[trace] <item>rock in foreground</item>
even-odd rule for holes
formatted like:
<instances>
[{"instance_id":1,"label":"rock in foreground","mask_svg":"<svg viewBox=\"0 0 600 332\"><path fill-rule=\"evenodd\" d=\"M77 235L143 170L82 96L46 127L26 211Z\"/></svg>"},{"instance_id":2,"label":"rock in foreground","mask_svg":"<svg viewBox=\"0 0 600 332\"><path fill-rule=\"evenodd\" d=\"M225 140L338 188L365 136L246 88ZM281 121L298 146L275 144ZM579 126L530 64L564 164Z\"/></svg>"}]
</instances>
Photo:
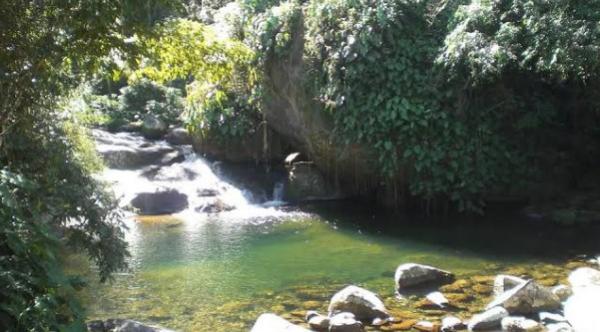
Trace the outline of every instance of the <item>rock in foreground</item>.
<instances>
[{"instance_id":1,"label":"rock in foreground","mask_svg":"<svg viewBox=\"0 0 600 332\"><path fill-rule=\"evenodd\" d=\"M501 307L495 307L480 314L473 316L469 323L468 327L469 331L479 331L494 330L500 328L502 319L509 316L509 314L507 310Z\"/></svg>"},{"instance_id":2,"label":"rock in foreground","mask_svg":"<svg viewBox=\"0 0 600 332\"><path fill-rule=\"evenodd\" d=\"M452 282L454 279L454 275L450 272L439 269L431 266L411 263L401 265L396 269L395 276L396 289L399 290L406 288L431 284L442 284Z\"/></svg>"},{"instance_id":3,"label":"rock in foreground","mask_svg":"<svg viewBox=\"0 0 600 332\"><path fill-rule=\"evenodd\" d=\"M530 280L498 296L494 301L487 306L487 310L498 306L505 308L510 314L528 314L543 311L551 311L559 309L561 305L560 299L549 289L538 284L534 280Z\"/></svg>"},{"instance_id":4,"label":"rock in foreground","mask_svg":"<svg viewBox=\"0 0 600 332\"><path fill-rule=\"evenodd\" d=\"M282 318L274 314L270 313L267 313L260 315L251 330L251 332L310 332L309 330L293 324Z\"/></svg>"},{"instance_id":5,"label":"rock in foreground","mask_svg":"<svg viewBox=\"0 0 600 332\"><path fill-rule=\"evenodd\" d=\"M388 319L389 315L381 299L374 293L357 286L351 285L341 290L332 297L328 310L330 316L340 312L349 312L355 315L357 319L366 322L371 323L376 319Z\"/></svg>"}]
</instances>

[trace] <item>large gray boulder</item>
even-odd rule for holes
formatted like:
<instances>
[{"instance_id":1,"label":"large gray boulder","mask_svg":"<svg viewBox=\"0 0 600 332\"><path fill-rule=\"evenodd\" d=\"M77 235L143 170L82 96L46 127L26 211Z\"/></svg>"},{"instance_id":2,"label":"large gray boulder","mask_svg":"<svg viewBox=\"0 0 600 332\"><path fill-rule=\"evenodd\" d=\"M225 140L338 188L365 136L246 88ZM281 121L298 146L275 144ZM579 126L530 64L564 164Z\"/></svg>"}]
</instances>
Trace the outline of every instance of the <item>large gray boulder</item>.
<instances>
[{"instance_id":1,"label":"large gray boulder","mask_svg":"<svg viewBox=\"0 0 600 332\"><path fill-rule=\"evenodd\" d=\"M364 321L370 324L377 319L388 319L389 315L384 304L376 294L363 288L352 285L343 289L337 293L331 298L328 310L330 317L340 312L349 312L355 315L358 320Z\"/></svg>"},{"instance_id":2,"label":"large gray boulder","mask_svg":"<svg viewBox=\"0 0 600 332\"><path fill-rule=\"evenodd\" d=\"M250 332L310 332L310 331L302 327L295 325L284 319L274 314L270 313L261 314L253 326Z\"/></svg>"},{"instance_id":3,"label":"large gray boulder","mask_svg":"<svg viewBox=\"0 0 600 332\"><path fill-rule=\"evenodd\" d=\"M503 331L516 332L544 332L545 330L543 325L534 320L519 316L518 317L510 316L502 319L501 322L501 326Z\"/></svg>"},{"instance_id":4,"label":"large gray boulder","mask_svg":"<svg viewBox=\"0 0 600 332\"><path fill-rule=\"evenodd\" d=\"M525 315L542 311L551 311L559 309L561 306L561 301L551 290L538 284L534 280L530 280L500 295L486 307L489 309L499 306L505 308L510 314L521 314Z\"/></svg>"},{"instance_id":5,"label":"large gray boulder","mask_svg":"<svg viewBox=\"0 0 600 332\"><path fill-rule=\"evenodd\" d=\"M499 296L505 292L517 286L526 282L524 279L517 277L509 275L497 275L494 281L494 295Z\"/></svg>"},{"instance_id":6,"label":"large gray boulder","mask_svg":"<svg viewBox=\"0 0 600 332\"><path fill-rule=\"evenodd\" d=\"M426 265L411 263L401 264L396 270L395 277L396 290L400 291L401 289L418 286L449 283L454 280L454 275L450 272Z\"/></svg>"},{"instance_id":7,"label":"large gray boulder","mask_svg":"<svg viewBox=\"0 0 600 332\"><path fill-rule=\"evenodd\" d=\"M175 145L187 145L192 144L192 139L188 132L185 128L177 127L169 130L167 134L165 136L165 140L169 143Z\"/></svg>"},{"instance_id":8,"label":"large gray boulder","mask_svg":"<svg viewBox=\"0 0 600 332\"><path fill-rule=\"evenodd\" d=\"M581 267L571 272L568 279L574 291L585 288L590 287L600 287L600 271L589 267Z\"/></svg>"},{"instance_id":9,"label":"large gray boulder","mask_svg":"<svg viewBox=\"0 0 600 332\"><path fill-rule=\"evenodd\" d=\"M160 138L165 135L168 129L168 125L158 117L152 114L147 114L149 115L144 116L142 123L141 130L143 136L149 139L156 139Z\"/></svg>"},{"instance_id":10,"label":"large gray boulder","mask_svg":"<svg viewBox=\"0 0 600 332\"><path fill-rule=\"evenodd\" d=\"M600 286L589 286L589 285L583 288L574 288L574 294L564 303L564 315L575 331L588 332L598 331L600 327Z\"/></svg>"},{"instance_id":11,"label":"large gray boulder","mask_svg":"<svg viewBox=\"0 0 600 332\"><path fill-rule=\"evenodd\" d=\"M503 318L508 317L509 314L507 310L501 307L494 307L480 314L473 316L469 322L468 327L469 331L483 331L496 330L501 327L501 322Z\"/></svg>"},{"instance_id":12,"label":"large gray boulder","mask_svg":"<svg viewBox=\"0 0 600 332\"><path fill-rule=\"evenodd\" d=\"M144 324L133 320L123 319L109 319L105 321L92 321L87 324L87 328L88 332L175 332L172 330L164 329L160 327L153 326Z\"/></svg>"},{"instance_id":13,"label":"large gray boulder","mask_svg":"<svg viewBox=\"0 0 600 332\"><path fill-rule=\"evenodd\" d=\"M181 193L175 190L166 190L157 192L141 193L137 194L135 198L132 199L131 204L134 207L139 210L139 214L144 215L159 215L176 213L186 209L189 205L187 195Z\"/></svg>"}]
</instances>

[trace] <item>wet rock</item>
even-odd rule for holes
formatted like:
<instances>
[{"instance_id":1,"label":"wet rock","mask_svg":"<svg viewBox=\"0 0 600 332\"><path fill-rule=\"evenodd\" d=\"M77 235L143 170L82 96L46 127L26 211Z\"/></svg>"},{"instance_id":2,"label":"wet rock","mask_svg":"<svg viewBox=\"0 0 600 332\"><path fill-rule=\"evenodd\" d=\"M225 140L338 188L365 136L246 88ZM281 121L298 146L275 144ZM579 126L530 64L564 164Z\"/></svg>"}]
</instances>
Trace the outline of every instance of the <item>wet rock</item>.
<instances>
[{"instance_id":1,"label":"wet rock","mask_svg":"<svg viewBox=\"0 0 600 332\"><path fill-rule=\"evenodd\" d=\"M508 317L509 314L507 310L501 307L494 307L480 314L473 316L470 321L467 328L471 331L480 331L493 330L501 327L501 322L503 318Z\"/></svg>"},{"instance_id":2,"label":"wet rock","mask_svg":"<svg viewBox=\"0 0 600 332\"><path fill-rule=\"evenodd\" d=\"M309 318L313 318L312 317L320 315L317 311L313 310L308 310L310 311L307 311L304 317L305 317L305 321L307 321L311 319Z\"/></svg>"},{"instance_id":3,"label":"wet rock","mask_svg":"<svg viewBox=\"0 0 600 332\"><path fill-rule=\"evenodd\" d=\"M183 128L179 127L177 127L169 130L167 134L165 136L165 140L169 143L173 145L187 145L192 144L192 139L187 130Z\"/></svg>"},{"instance_id":4,"label":"wet rock","mask_svg":"<svg viewBox=\"0 0 600 332\"><path fill-rule=\"evenodd\" d=\"M439 324L435 324L431 322L427 321L419 321L412 327L415 329L419 331L426 332L435 332L439 331L440 327Z\"/></svg>"},{"instance_id":5,"label":"wet rock","mask_svg":"<svg viewBox=\"0 0 600 332\"><path fill-rule=\"evenodd\" d=\"M600 326L600 316L599 312L600 304L600 287L596 286L587 286L582 288L574 288L574 293L564 304L564 316L576 331L581 331L586 332L597 331Z\"/></svg>"},{"instance_id":6,"label":"wet rock","mask_svg":"<svg viewBox=\"0 0 600 332\"><path fill-rule=\"evenodd\" d=\"M194 209L198 212L205 213L217 213L230 211L236 209L234 208L236 207L226 203L219 199L215 199L215 200L208 201L197 207Z\"/></svg>"},{"instance_id":7,"label":"wet rock","mask_svg":"<svg viewBox=\"0 0 600 332\"><path fill-rule=\"evenodd\" d=\"M357 319L370 323L376 318L384 319L388 319L389 315L381 299L374 293L360 287L352 285L343 289L334 295L331 299L328 310L330 316L339 312L349 312L355 315Z\"/></svg>"},{"instance_id":8,"label":"wet rock","mask_svg":"<svg viewBox=\"0 0 600 332\"><path fill-rule=\"evenodd\" d=\"M441 326L441 331L444 332L453 332L465 329L467 327L466 326L462 320L456 317L452 316L447 316L442 319Z\"/></svg>"},{"instance_id":9,"label":"wet rock","mask_svg":"<svg viewBox=\"0 0 600 332\"><path fill-rule=\"evenodd\" d=\"M489 285L483 284L477 284L472 287L472 289L477 293L483 295L487 295L492 293L493 291L493 287Z\"/></svg>"},{"instance_id":10,"label":"wet rock","mask_svg":"<svg viewBox=\"0 0 600 332\"><path fill-rule=\"evenodd\" d=\"M309 325L311 329L318 331L326 331L329 329L330 325L330 318L326 316L318 314L310 317L307 322Z\"/></svg>"},{"instance_id":11,"label":"wet rock","mask_svg":"<svg viewBox=\"0 0 600 332\"><path fill-rule=\"evenodd\" d=\"M560 308L561 304L560 299L547 288L539 285L534 280L530 280L498 296L494 301L487 306L488 309L498 306L505 308L510 314L528 314L543 311L552 311Z\"/></svg>"},{"instance_id":12,"label":"wet rock","mask_svg":"<svg viewBox=\"0 0 600 332\"><path fill-rule=\"evenodd\" d=\"M139 214L144 215L151 215L170 214L180 212L188 207L188 199L186 195L174 190L168 190L152 193L140 193L131 201L131 205L139 210Z\"/></svg>"},{"instance_id":13,"label":"wet rock","mask_svg":"<svg viewBox=\"0 0 600 332\"><path fill-rule=\"evenodd\" d=\"M442 284L452 282L455 276L451 273L431 266L411 263L401 265L396 269L395 276L396 289L399 290L406 288L431 284Z\"/></svg>"},{"instance_id":14,"label":"wet rock","mask_svg":"<svg viewBox=\"0 0 600 332\"><path fill-rule=\"evenodd\" d=\"M528 319L524 317L518 317L510 316L502 319L501 326L504 331L515 332L540 332L544 331L544 326L535 321L531 319Z\"/></svg>"},{"instance_id":15,"label":"wet rock","mask_svg":"<svg viewBox=\"0 0 600 332\"><path fill-rule=\"evenodd\" d=\"M539 315L539 320L543 323L547 324L552 323L556 323L567 322L566 318L559 314L547 312L540 312Z\"/></svg>"},{"instance_id":16,"label":"wet rock","mask_svg":"<svg viewBox=\"0 0 600 332\"><path fill-rule=\"evenodd\" d=\"M364 330L363 324L355 318L354 314L347 312L341 312L330 317L330 321L329 332L363 332Z\"/></svg>"},{"instance_id":17,"label":"wet rock","mask_svg":"<svg viewBox=\"0 0 600 332\"><path fill-rule=\"evenodd\" d=\"M518 277L507 275L498 275L494 281L494 286L493 290L495 297L499 296L505 292L527 281L523 279Z\"/></svg>"},{"instance_id":18,"label":"wet rock","mask_svg":"<svg viewBox=\"0 0 600 332\"><path fill-rule=\"evenodd\" d=\"M547 332L575 332L575 330L568 323L564 322L562 323L557 323L547 324L545 327Z\"/></svg>"},{"instance_id":19,"label":"wet rock","mask_svg":"<svg viewBox=\"0 0 600 332\"><path fill-rule=\"evenodd\" d=\"M437 292L433 292L426 295L426 299L433 304L440 308L444 308L448 306L449 302L447 298L440 292L435 291Z\"/></svg>"},{"instance_id":20,"label":"wet rock","mask_svg":"<svg viewBox=\"0 0 600 332\"><path fill-rule=\"evenodd\" d=\"M211 188L204 188L202 189L198 189L197 192L198 196L201 197L211 197L219 195L219 190Z\"/></svg>"},{"instance_id":21,"label":"wet rock","mask_svg":"<svg viewBox=\"0 0 600 332\"><path fill-rule=\"evenodd\" d=\"M335 193L331 190L322 174L312 162L296 162L288 167L288 176L287 183L285 184L284 201L305 201L330 199L335 197Z\"/></svg>"},{"instance_id":22,"label":"wet rock","mask_svg":"<svg viewBox=\"0 0 600 332\"><path fill-rule=\"evenodd\" d=\"M98 148L98 152L102 157L105 163L109 168L120 169L135 169L145 166L158 164L162 163L163 159L175 150L169 147L158 146L154 147L141 148L115 145L113 146L106 146Z\"/></svg>"},{"instance_id":23,"label":"wet rock","mask_svg":"<svg viewBox=\"0 0 600 332\"><path fill-rule=\"evenodd\" d=\"M600 271L589 267L581 267L570 273L568 278L569 282L575 291L580 288L595 287L600 287Z\"/></svg>"},{"instance_id":24,"label":"wet rock","mask_svg":"<svg viewBox=\"0 0 600 332\"><path fill-rule=\"evenodd\" d=\"M552 288L551 291L559 298L561 302L566 300L567 299L573 294L572 290L569 286L563 285L559 285Z\"/></svg>"},{"instance_id":25,"label":"wet rock","mask_svg":"<svg viewBox=\"0 0 600 332\"><path fill-rule=\"evenodd\" d=\"M295 332L310 332L310 331L302 327L295 325L284 319L274 314L270 313L266 313L259 316L252 328L250 332L272 332L276 331Z\"/></svg>"},{"instance_id":26,"label":"wet rock","mask_svg":"<svg viewBox=\"0 0 600 332\"><path fill-rule=\"evenodd\" d=\"M147 114L143 119L141 130L143 136L149 139L157 139L163 136L167 131L168 127L166 123L156 116L151 114Z\"/></svg>"},{"instance_id":27,"label":"wet rock","mask_svg":"<svg viewBox=\"0 0 600 332\"><path fill-rule=\"evenodd\" d=\"M171 330L165 329L158 327L147 325L133 320L123 319L109 319L105 321L95 321L88 323L87 328L88 332L174 332Z\"/></svg>"},{"instance_id":28,"label":"wet rock","mask_svg":"<svg viewBox=\"0 0 600 332\"><path fill-rule=\"evenodd\" d=\"M457 280L451 284L440 287L439 290L445 293L464 293L464 291L472 286L472 282L468 280L464 279L461 279Z\"/></svg>"}]
</instances>

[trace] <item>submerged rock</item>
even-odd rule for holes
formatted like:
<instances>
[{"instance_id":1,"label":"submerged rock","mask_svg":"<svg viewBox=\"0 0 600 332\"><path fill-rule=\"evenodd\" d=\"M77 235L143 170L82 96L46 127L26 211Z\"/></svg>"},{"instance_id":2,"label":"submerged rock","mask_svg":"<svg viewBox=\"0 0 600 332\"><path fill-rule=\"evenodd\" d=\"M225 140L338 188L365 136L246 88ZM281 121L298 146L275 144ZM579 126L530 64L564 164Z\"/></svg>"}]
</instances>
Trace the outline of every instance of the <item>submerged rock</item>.
<instances>
[{"instance_id":1,"label":"submerged rock","mask_svg":"<svg viewBox=\"0 0 600 332\"><path fill-rule=\"evenodd\" d=\"M526 282L524 279L517 277L509 275L498 275L494 281L494 286L493 290L496 297L513 288L517 286Z\"/></svg>"},{"instance_id":2,"label":"submerged rock","mask_svg":"<svg viewBox=\"0 0 600 332\"><path fill-rule=\"evenodd\" d=\"M139 210L139 214L144 215L151 215L170 214L180 212L188 207L188 199L186 195L174 190L168 190L152 193L140 193L131 201L131 205Z\"/></svg>"},{"instance_id":3,"label":"submerged rock","mask_svg":"<svg viewBox=\"0 0 600 332\"><path fill-rule=\"evenodd\" d=\"M362 323L356 319L354 314L347 312L342 312L334 315L330 317L329 326L329 332L363 332L364 328Z\"/></svg>"},{"instance_id":4,"label":"submerged rock","mask_svg":"<svg viewBox=\"0 0 600 332\"><path fill-rule=\"evenodd\" d=\"M90 332L174 332L174 331L144 324L133 320L123 319L109 319L105 321L92 321L87 324L87 331Z\"/></svg>"},{"instance_id":5,"label":"submerged rock","mask_svg":"<svg viewBox=\"0 0 600 332\"><path fill-rule=\"evenodd\" d=\"M435 332L439 331L440 327L439 324L437 324L427 321L419 321L412 327L415 329L424 332Z\"/></svg>"},{"instance_id":6,"label":"submerged rock","mask_svg":"<svg viewBox=\"0 0 600 332\"><path fill-rule=\"evenodd\" d=\"M265 313L260 315L253 326L250 332L280 332L278 331L287 332L310 332L310 331L302 327L295 325L284 319L274 314L270 313Z\"/></svg>"},{"instance_id":7,"label":"submerged rock","mask_svg":"<svg viewBox=\"0 0 600 332\"><path fill-rule=\"evenodd\" d=\"M395 275L396 290L400 290L404 288L412 287L430 284L438 284L449 283L454 280L454 275L450 272L439 269L432 266L410 263L400 265L396 270Z\"/></svg>"},{"instance_id":8,"label":"submerged rock","mask_svg":"<svg viewBox=\"0 0 600 332\"><path fill-rule=\"evenodd\" d=\"M502 319L501 324L503 331L518 332L540 332L545 331L544 326L537 322L531 319L528 319L524 317L518 317L510 316Z\"/></svg>"},{"instance_id":9,"label":"submerged rock","mask_svg":"<svg viewBox=\"0 0 600 332\"><path fill-rule=\"evenodd\" d=\"M478 331L493 330L501 327L501 322L503 318L508 317L509 314L507 310L501 307L494 307L480 314L473 316L470 321L467 328L471 331Z\"/></svg>"},{"instance_id":10,"label":"submerged rock","mask_svg":"<svg viewBox=\"0 0 600 332\"><path fill-rule=\"evenodd\" d=\"M370 323L376 318L383 319L388 319L389 315L384 304L376 294L358 286L351 285L343 289L334 295L331 299L328 310L330 316L340 312L349 312L355 315L357 319Z\"/></svg>"},{"instance_id":11,"label":"submerged rock","mask_svg":"<svg viewBox=\"0 0 600 332\"><path fill-rule=\"evenodd\" d=\"M207 213L217 213L230 211L235 209L235 206L228 204L217 198L213 200L205 202L205 203L195 208L196 212Z\"/></svg>"},{"instance_id":12,"label":"submerged rock","mask_svg":"<svg viewBox=\"0 0 600 332\"><path fill-rule=\"evenodd\" d=\"M549 289L538 284L534 280L530 280L498 296L494 301L487 306L487 310L498 306L504 307L510 314L528 314L543 311L550 311L558 309L561 307L560 299Z\"/></svg>"}]
</instances>

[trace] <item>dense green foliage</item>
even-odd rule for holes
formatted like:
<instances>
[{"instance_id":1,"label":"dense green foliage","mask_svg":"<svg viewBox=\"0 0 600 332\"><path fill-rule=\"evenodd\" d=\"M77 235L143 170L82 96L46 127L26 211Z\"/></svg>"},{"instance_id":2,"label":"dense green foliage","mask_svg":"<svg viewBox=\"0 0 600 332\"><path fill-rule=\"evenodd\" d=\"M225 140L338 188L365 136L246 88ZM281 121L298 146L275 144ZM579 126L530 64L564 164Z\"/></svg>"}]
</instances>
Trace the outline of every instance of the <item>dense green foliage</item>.
<instances>
[{"instance_id":1,"label":"dense green foliage","mask_svg":"<svg viewBox=\"0 0 600 332\"><path fill-rule=\"evenodd\" d=\"M0 257L0 331L39 331L82 330L83 314L71 292L83 284L76 276L65 276L59 256L63 250L85 253L96 266L102 280L109 278L112 272L124 267L126 252L120 218L112 198L91 173L101 166L84 131L72 116L65 98L75 86L101 67L106 56L135 51L125 36L146 31L146 20L141 22L131 10L137 2L112 0L94 1L51 0L47 1L9 1L0 6ZM160 1L167 9L176 2Z\"/></svg>"}]
</instances>

